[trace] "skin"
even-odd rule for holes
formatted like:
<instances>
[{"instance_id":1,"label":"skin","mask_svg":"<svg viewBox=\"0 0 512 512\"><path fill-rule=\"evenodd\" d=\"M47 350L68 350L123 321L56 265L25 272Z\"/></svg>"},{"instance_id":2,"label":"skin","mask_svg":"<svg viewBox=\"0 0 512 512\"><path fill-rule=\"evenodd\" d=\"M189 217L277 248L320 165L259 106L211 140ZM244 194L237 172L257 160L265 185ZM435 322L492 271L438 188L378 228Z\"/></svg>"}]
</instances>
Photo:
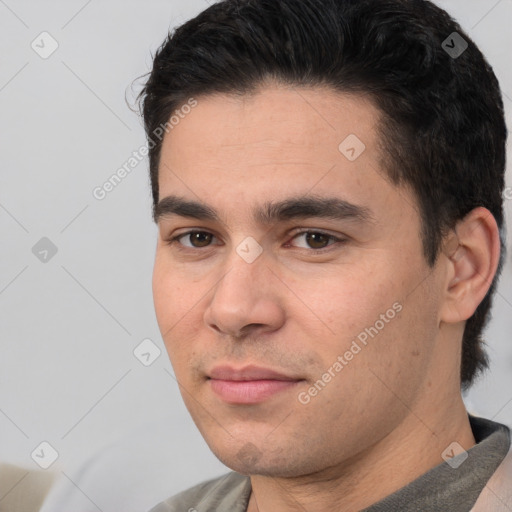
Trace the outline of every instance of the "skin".
<instances>
[{"instance_id":1,"label":"skin","mask_svg":"<svg viewBox=\"0 0 512 512\"><path fill-rule=\"evenodd\" d=\"M160 200L172 194L204 203L217 211L220 221L202 220L171 214L161 214L153 280L154 302L158 323L188 410L212 451L227 466L251 477L252 490L248 511L358 511L385 497L443 461L441 453L455 440L466 450L475 444L460 392L460 351L464 325L485 295L496 270L499 253L498 231L493 217L484 207L472 211L448 236L434 268L425 261L420 234L421 223L414 194L406 188L393 185L386 179L377 129L380 113L368 98L338 93L324 88L292 88L268 82L256 94L239 97L218 94L197 98L199 104L164 137L159 172ZM220 363L239 368L253 363L302 380L258 404L228 404L212 391L208 373ZM295 196L338 198L367 209L367 220L349 218L339 220L311 217L260 224L251 211L269 201L279 201ZM298 400L350 348L352 341L398 302L402 309L305 405ZM349 161L337 147L350 134L355 134L367 147L355 161ZM246 237L254 237L263 252L250 264L235 250ZM200 246L188 235L169 244L168 240L191 230L202 231ZM304 228L337 237L344 242L297 233Z\"/></svg>"}]
</instances>

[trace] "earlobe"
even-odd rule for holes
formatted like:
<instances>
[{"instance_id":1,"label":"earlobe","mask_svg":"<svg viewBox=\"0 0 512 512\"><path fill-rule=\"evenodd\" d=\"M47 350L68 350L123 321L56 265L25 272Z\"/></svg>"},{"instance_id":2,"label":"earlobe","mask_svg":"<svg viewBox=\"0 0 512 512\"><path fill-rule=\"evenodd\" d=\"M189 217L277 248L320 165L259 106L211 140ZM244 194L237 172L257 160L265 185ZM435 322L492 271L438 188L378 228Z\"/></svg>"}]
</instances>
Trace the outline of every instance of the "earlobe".
<instances>
[{"instance_id":1,"label":"earlobe","mask_svg":"<svg viewBox=\"0 0 512 512\"><path fill-rule=\"evenodd\" d=\"M445 241L444 255L448 268L445 292L445 298L441 314L441 320L448 323L455 323L464 321L471 317L478 306L485 296L493 280L497 270L500 252L500 246L499 231L493 215L486 208L480 207L471 211L465 218L458 222L454 230Z\"/></svg>"}]
</instances>

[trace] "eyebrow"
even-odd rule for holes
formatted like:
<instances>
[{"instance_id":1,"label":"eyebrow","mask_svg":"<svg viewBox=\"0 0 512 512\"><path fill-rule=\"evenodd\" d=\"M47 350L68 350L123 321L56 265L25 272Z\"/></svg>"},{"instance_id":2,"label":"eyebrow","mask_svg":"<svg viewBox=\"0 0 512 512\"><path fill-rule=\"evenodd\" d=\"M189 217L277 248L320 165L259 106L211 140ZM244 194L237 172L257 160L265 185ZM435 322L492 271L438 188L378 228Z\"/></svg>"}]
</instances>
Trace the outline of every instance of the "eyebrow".
<instances>
[{"instance_id":1,"label":"eyebrow","mask_svg":"<svg viewBox=\"0 0 512 512\"><path fill-rule=\"evenodd\" d=\"M370 210L366 207L354 204L339 198L311 196L307 195L288 198L277 202L266 202L260 207L256 207L253 211L253 218L262 225L267 225L294 219L317 218L322 218L334 220L353 220L361 222L376 222ZM163 217L178 216L205 221L222 222L218 213L215 209L204 203L174 195L170 195L160 200L153 210L153 217L156 224Z\"/></svg>"}]
</instances>

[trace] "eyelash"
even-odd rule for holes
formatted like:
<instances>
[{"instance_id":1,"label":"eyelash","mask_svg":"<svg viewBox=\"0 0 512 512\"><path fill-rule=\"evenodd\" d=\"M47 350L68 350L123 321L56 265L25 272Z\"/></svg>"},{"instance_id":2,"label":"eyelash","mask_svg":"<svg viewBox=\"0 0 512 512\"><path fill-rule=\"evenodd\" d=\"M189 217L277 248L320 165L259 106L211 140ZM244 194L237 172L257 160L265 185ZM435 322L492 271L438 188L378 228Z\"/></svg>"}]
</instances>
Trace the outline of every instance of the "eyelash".
<instances>
[{"instance_id":1,"label":"eyelash","mask_svg":"<svg viewBox=\"0 0 512 512\"><path fill-rule=\"evenodd\" d=\"M345 243L346 239L337 237L323 231L310 229L297 232L291 239L292 240L302 235L309 234L318 234L326 237L335 243L330 243L325 247L318 249L311 248L307 249L303 248L298 248L304 250L311 251L315 253L322 253L329 250L333 245ZM215 237L212 233L202 230L191 230L175 236L167 240L166 243L171 246L178 245L180 250L185 251L197 251L202 249L205 250L211 247L211 245L202 248L200 247L187 247L179 243L179 239L198 233L211 235Z\"/></svg>"}]
</instances>

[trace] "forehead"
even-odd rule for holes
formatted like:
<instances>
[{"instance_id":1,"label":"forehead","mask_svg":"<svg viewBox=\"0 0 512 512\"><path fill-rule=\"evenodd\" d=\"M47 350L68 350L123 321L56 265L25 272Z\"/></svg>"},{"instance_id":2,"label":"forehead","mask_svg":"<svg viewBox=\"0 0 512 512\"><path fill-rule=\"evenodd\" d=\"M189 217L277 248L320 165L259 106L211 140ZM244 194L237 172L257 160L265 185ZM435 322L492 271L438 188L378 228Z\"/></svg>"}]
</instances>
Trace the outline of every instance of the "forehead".
<instances>
[{"instance_id":1,"label":"forehead","mask_svg":"<svg viewBox=\"0 0 512 512\"><path fill-rule=\"evenodd\" d=\"M364 204L372 194L383 195L382 182L387 180L381 165L380 145L376 127L380 116L376 107L365 97L340 93L327 88L304 88L273 85L259 89L255 94L241 96L214 94L196 98L198 104L166 134L162 146L159 171L160 199L172 194L219 205L229 203L234 208L262 202L263 198L314 195L337 195L358 204Z\"/></svg>"},{"instance_id":2,"label":"forehead","mask_svg":"<svg viewBox=\"0 0 512 512\"><path fill-rule=\"evenodd\" d=\"M244 95L211 94L197 98L197 105L181 118L178 124L173 126L164 138L162 149L162 160L190 157L195 161L208 158L234 158L242 153L254 163L266 163L269 157L279 160L293 158L297 161L309 162L327 158L336 159L339 155L339 144L350 134L357 135L368 148L374 144L376 123L379 118L379 112L369 100L361 96L343 94L326 87L306 88L273 85L258 89L255 93Z\"/></svg>"}]
</instances>

